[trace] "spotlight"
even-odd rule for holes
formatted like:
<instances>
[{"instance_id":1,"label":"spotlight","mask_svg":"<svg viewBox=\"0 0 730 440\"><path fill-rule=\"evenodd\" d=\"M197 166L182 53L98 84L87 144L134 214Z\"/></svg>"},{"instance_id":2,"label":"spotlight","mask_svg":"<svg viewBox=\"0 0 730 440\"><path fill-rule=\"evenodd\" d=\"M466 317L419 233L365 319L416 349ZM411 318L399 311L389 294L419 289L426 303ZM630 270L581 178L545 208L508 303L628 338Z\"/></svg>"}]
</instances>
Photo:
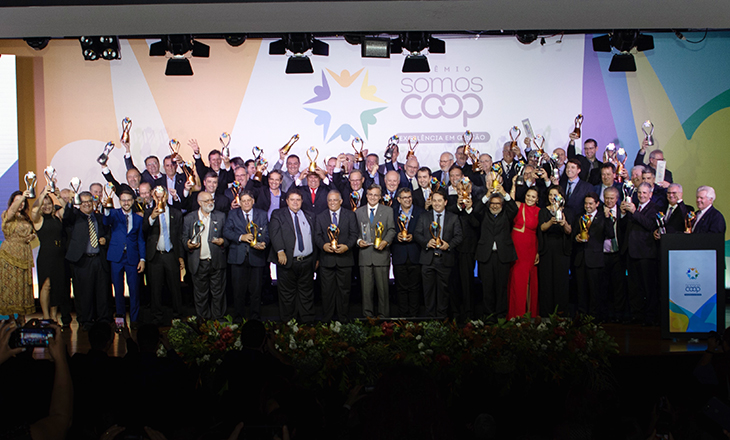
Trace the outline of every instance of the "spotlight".
<instances>
[{"instance_id":1,"label":"spotlight","mask_svg":"<svg viewBox=\"0 0 730 440\"><path fill-rule=\"evenodd\" d=\"M430 33L424 32L409 32L400 34L399 38L391 42L391 50L400 52L407 51L402 70L403 73L426 73L431 71L426 56L421 53L427 49L429 54L445 54L445 42L434 37Z\"/></svg>"},{"instance_id":2,"label":"spotlight","mask_svg":"<svg viewBox=\"0 0 730 440\"><path fill-rule=\"evenodd\" d=\"M37 37L33 38L25 38L24 40L29 46L35 50L41 50L45 48L48 44L50 40L50 37Z\"/></svg>"},{"instance_id":3,"label":"spotlight","mask_svg":"<svg viewBox=\"0 0 730 440\"><path fill-rule=\"evenodd\" d=\"M246 41L247 35L245 34L228 34L230 35L225 35L225 39L228 44L233 47L237 47L241 45Z\"/></svg>"},{"instance_id":4,"label":"spotlight","mask_svg":"<svg viewBox=\"0 0 730 440\"><path fill-rule=\"evenodd\" d=\"M629 53L623 53L619 54L615 54L613 57L609 67L609 72L636 72L636 65L635 60L633 54Z\"/></svg>"},{"instance_id":5,"label":"spotlight","mask_svg":"<svg viewBox=\"0 0 730 440\"><path fill-rule=\"evenodd\" d=\"M538 36L537 32L531 31L528 31L524 32L517 32L515 35L518 41L523 44L527 45L537 40Z\"/></svg>"},{"instance_id":6,"label":"spotlight","mask_svg":"<svg viewBox=\"0 0 730 440\"><path fill-rule=\"evenodd\" d=\"M636 72L636 65L634 57L630 52L634 48L638 51L654 50L653 36L641 34L639 30L619 30L607 35L598 36L593 38L592 42L594 51L599 52L612 52L613 48L621 52L614 55L608 70L612 72Z\"/></svg>"},{"instance_id":7,"label":"spotlight","mask_svg":"<svg viewBox=\"0 0 730 440\"><path fill-rule=\"evenodd\" d=\"M298 34L285 34L282 39L271 42L269 48L269 55L288 55L289 58L285 72L288 74L303 73L313 73L313 68L309 57L309 53L315 55L328 56L329 52L329 48L328 44L315 38L313 34L303 33Z\"/></svg>"},{"instance_id":8,"label":"spotlight","mask_svg":"<svg viewBox=\"0 0 730 440\"><path fill-rule=\"evenodd\" d=\"M121 59L118 37L114 36L106 36L90 37L82 36L79 39L83 55L85 60L94 61L100 58L107 60Z\"/></svg>"},{"instance_id":9,"label":"spotlight","mask_svg":"<svg viewBox=\"0 0 730 440\"><path fill-rule=\"evenodd\" d=\"M422 55L407 55L403 65L402 72L405 73L426 73L430 72L430 67L426 56Z\"/></svg>"},{"instance_id":10,"label":"spotlight","mask_svg":"<svg viewBox=\"0 0 730 440\"><path fill-rule=\"evenodd\" d=\"M361 56L364 58L390 58L391 48L391 39L387 38L364 38L361 44Z\"/></svg>"},{"instance_id":11,"label":"spotlight","mask_svg":"<svg viewBox=\"0 0 730 440\"><path fill-rule=\"evenodd\" d=\"M167 64L165 74L167 76L193 76L193 71L187 55L194 57L209 57L210 47L193 39L192 35L185 34L183 35L169 35L162 38L161 40L150 45L149 56L166 56L170 54Z\"/></svg>"}]
</instances>

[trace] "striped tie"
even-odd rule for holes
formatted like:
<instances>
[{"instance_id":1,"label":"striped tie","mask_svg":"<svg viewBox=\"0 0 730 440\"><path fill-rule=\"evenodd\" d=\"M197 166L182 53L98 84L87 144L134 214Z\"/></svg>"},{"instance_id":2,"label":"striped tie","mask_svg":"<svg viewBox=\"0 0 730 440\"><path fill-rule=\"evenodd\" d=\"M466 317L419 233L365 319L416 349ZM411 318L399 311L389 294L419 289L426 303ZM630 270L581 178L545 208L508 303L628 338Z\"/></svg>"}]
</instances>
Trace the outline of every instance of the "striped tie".
<instances>
[{"instance_id":1,"label":"striped tie","mask_svg":"<svg viewBox=\"0 0 730 440\"><path fill-rule=\"evenodd\" d=\"M91 216L87 216L89 231L89 237L92 248L97 248L98 246L98 239L96 229L93 222L91 218Z\"/></svg>"}]
</instances>

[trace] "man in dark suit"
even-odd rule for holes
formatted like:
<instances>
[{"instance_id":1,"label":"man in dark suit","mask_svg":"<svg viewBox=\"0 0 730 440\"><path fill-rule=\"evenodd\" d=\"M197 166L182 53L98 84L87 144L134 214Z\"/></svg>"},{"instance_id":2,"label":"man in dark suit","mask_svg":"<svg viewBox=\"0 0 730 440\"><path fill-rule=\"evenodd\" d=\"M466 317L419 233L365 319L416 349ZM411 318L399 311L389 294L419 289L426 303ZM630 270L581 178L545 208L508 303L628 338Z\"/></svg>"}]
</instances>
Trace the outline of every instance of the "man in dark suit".
<instances>
[{"instance_id":1,"label":"man in dark suit","mask_svg":"<svg viewBox=\"0 0 730 440\"><path fill-rule=\"evenodd\" d=\"M367 155L365 162L365 179L366 181L365 188L369 188L369 186L373 184L377 184L384 188L384 174L379 171L379 158L377 154L372 153Z\"/></svg>"},{"instance_id":2,"label":"man in dark suit","mask_svg":"<svg viewBox=\"0 0 730 440\"><path fill-rule=\"evenodd\" d=\"M384 178L385 186L383 190L383 197L381 201L384 204L391 207L394 211L398 211L398 203L396 195L399 187L400 182L400 178L399 174L395 171L390 171L386 173Z\"/></svg>"},{"instance_id":3,"label":"man in dark suit","mask_svg":"<svg viewBox=\"0 0 730 440\"><path fill-rule=\"evenodd\" d=\"M647 183L641 183L637 189L638 207L630 200L624 200L621 204L621 213L620 226L624 231L625 240L620 245L622 254L628 255L627 264L628 269L629 303L633 323L643 322L648 325L654 325L658 322L659 314L658 282L657 245L652 232L656 227L656 217L657 209L655 204L651 202L652 186Z\"/></svg>"},{"instance_id":4,"label":"man in dark suit","mask_svg":"<svg viewBox=\"0 0 730 440\"><path fill-rule=\"evenodd\" d=\"M383 166L380 167L385 169L382 171L385 175L389 171L397 171L399 175L400 179L399 187L408 187L412 190L418 189L417 173L419 166L418 159L415 157L411 157L406 161L405 165L399 164L399 168L395 169L392 163L388 162Z\"/></svg>"},{"instance_id":5,"label":"man in dark suit","mask_svg":"<svg viewBox=\"0 0 730 440\"><path fill-rule=\"evenodd\" d=\"M449 280L452 269L456 263L456 250L463 240L459 217L446 211L448 200L445 191L441 189L433 193L432 202L433 209L431 213L420 216L414 236L421 248L420 261L422 272L426 311L426 316L442 319L447 317L449 302ZM438 224L437 231L432 228Z\"/></svg>"},{"instance_id":6,"label":"man in dark suit","mask_svg":"<svg viewBox=\"0 0 730 440\"><path fill-rule=\"evenodd\" d=\"M615 167L612 163L606 162L601 165L600 172L600 183L594 186L594 190L599 196L601 202L605 202L604 199L605 189L608 188L613 187L617 189L621 199L623 197L622 188L622 184L616 181L616 176Z\"/></svg>"},{"instance_id":7,"label":"man in dark suit","mask_svg":"<svg viewBox=\"0 0 730 440\"><path fill-rule=\"evenodd\" d=\"M102 216L93 212L93 195L85 190L79 194L81 201L79 208L75 208L69 203L64 212L63 223L67 233L68 245L65 258L71 263L77 320L81 328L86 331L90 328L94 321L110 321L110 312L108 303L109 285L109 267L106 257L107 244L110 237L108 229L104 226Z\"/></svg>"},{"instance_id":8,"label":"man in dark suit","mask_svg":"<svg viewBox=\"0 0 730 440\"><path fill-rule=\"evenodd\" d=\"M422 167L416 172L418 187L412 192L413 200L413 204L425 210L430 208L431 174L431 170L427 167Z\"/></svg>"},{"instance_id":9,"label":"man in dark suit","mask_svg":"<svg viewBox=\"0 0 730 440\"><path fill-rule=\"evenodd\" d=\"M502 180L502 184L505 190L508 194L512 187L513 176L517 175L518 169L517 164L521 162L517 156L516 151L513 151L511 142L506 142L503 146L503 157L501 161L502 173L501 172ZM515 147L518 152L520 147Z\"/></svg>"},{"instance_id":10,"label":"man in dark suit","mask_svg":"<svg viewBox=\"0 0 730 440\"><path fill-rule=\"evenodd\" d=\"M200 154L200 149L196 139L191 139L188 143L193 150L193 155L195 162L195 167L201 181L204 181L208 173L212 172L217 179L216 194L223 195L223 192L234 179L233 171L227 158L224 157L219 150L214 149L209 152L208 156L210 168L205 165ZM225 163L225 167L221 166Z\"/></svg>"},{"instance_id":11,"label":"man in dark suit","mask_svg":"<svg viewBox=\"0 0 730 440\"><path fill-rule=\"evenodd\" d=\"M178 166L172 159L172 157L168 155L163 159L164 171L165 170L163 186L167 188L168 198L168 204L178 209L182 209L186 178L184 172L178 172ZM152 189L159 185L152 184Z\"/></svg>"},{"instance_id":12,"label":"man in dark suit","mask_svg":"<svg viewBox=\"0 0 730 440\"><path fill-rule=\"evenodd\" d=\"M597 147L597 142L593 139L588 139L584 142L584 146L583 150L585 155L576 154L575 141L579 138L576 134L572 133L569 135L570 141L567 150L567 156L569 160L575 158L579 160L581 169L580 174L580 179L589 183L594 186L601 182L600 170L603 163L597 159L596 155Z\"/></svg>"},{"instance_id":13,"label":"man in dark suit","mask_svg":"<svg viewBox=\"0 0 730 440\"><path fill-rule=\"evenodd\" d=\"M652 202L657 205L657 210L665 213L668 204L666 194L667 190L661 186L655 183L656 178L655 171L649 167L645 167L645 168L642 172L642 182L645 182L651 185L653 189L651 199Z\"/></svg>"},{"instance_id":14,"label":"man in dark suit","mask_svg":"<svg viewBox=\"0 0 730 440\"><path fill-rule=\"evenodd\" d=\"M389 171L393 170L401 174L401 172L405 170L405 164L398 161L399 153L399 148L397 144L394 147L392 156L390 160L385 159L385 163L379 166L379 172L384 175ZM411 174L412 177L415 177L415 169ZM416 164L416 170L419 168Z\"/></svg>"},{"instance_id":15,"label":"man in dark suit","mask_svg":"<svg viewBox=\"0 0 730 440\"><path fill-rule=\"evenodd\" d=\"M593 187L587 182L580 179L581 166L578 159L574 158L568 160L565 169L565 178L560 184L566 197L565 211L567 219L571 219L578 215L583 209L583 201L586 194L591 191Z\"/></svg>"},{"instance_id":16,"label":"man in dark suit","mask_svg":"<svg viewBox=\"0 0 730 440\"><path fill-rule=\"evenodd\" d=\"M234 172L235 179L229 187L224 190L224 195L229 205L230 210L235 210L240 208L239 199L244 190L248 188L253 192L253 185L249 185L249 173L245 167L238 167Z\"/></svg>"},{"instance_id":17,"label":"man in dark suit","mask_svg":"<svg viewBox=\"0 0 730 440\"><path fill-rule=\"evenodd\" d=\"M603 244L603 251L604 267L602 281L602 296L607 300L608 318L615 322L621 322L628 319L628 299L625 287L626 281L626 261L620 253L620 244L624 241L623 230L617 226L620 213L618 205L620 190L614 187L604 189L603 214L612 218L612 227L614 235L612 238L605 238Z\"/></svg>"},{"instance_id":18,"label":"man in dark suit","mask_svg":"<svg viewBox=\"0 0 730 440\"><path fill-rule=\"evenodd\" d=\"M359 257L360 276L362 291L363 313L365 317L374 317L373 293L377 290L378 296L378 316L385 317L390 316L389 305L388 275L390 262L389 246L395 238L395 233L393 209L379 203L381 198L381 187L374 183L366 192L367 203L356 210L357 220L360 226L361 235L357 243L360 248ZM381 239L377 247L375 243L379 225L382 226L381 232Z\"/></svg>"},{"instance_id":19,"label":"man in dark suit","mask_svg":"<svg viewBox=\"0 0 730 440\"><path fill-rule=\"evenodd\" d=\"M700 186L697 191L696 195L697 209L697 216L692 231L694 233L720 233L724 235L726 231L726 223L724 217L713 205L716 196L714 188L707 186Z\"/></svg>"},{"instance_id":20,"label":"man in dark suit","mask_svg":"<svg viewBox=\"0 0 730 440\"><path fill-rule=\"evenodd\" d=\"M337 165L333 172L335 188L339 190L342 196L343 202L346 208L354 211L358 208L366 204L365 181L363 174L360 170L356 168L352 170L346 178L341 170L341 166L344 160L346 160L346 155L340 154L337 158ZM356 197L352 196L356 193Z\"/></svg>"},{"instance_id":21,"label":"man in dark suit","mask_svg":"<svg viewBox=\"0 0 730 440\"><path fill-rule=\"evenodd\" d=\"M139 324L139 308L140 304L139 287L139 274L144 272L145 264L146 249L142 226L143 218L132 213L134 198L131 191L125 190L120 197L121 209L104 210L103 224L111 228L111 236L107 253L107 259L110 263L111 269L111 278L114 289L116 308L116 315L125 316L124 281L125 272L129 291L130 305L130 319L132 328L136 328Z\"/></svg>"},{"instance_id":22,"label":"man in dark suit","mask_svg":"<svg viewBox=\"0 0 730 440\"><path fill-rule=\"evenodd\" d=\"M225 298L226 274L226 265L225 248L228 244L228 240L223 237L223 229L226 219L225 214L215 210L215 202L212 194L205 192L198 192L197 201L200 208L186 215L183 222L182 241L186 244L188 251L188 263L193 281L194 301L197 315L206 320L223 318L226 307ZM200 229L199 239L193 240Z\"/></svg>"},{"instance_id":23,"label":"man in dark suit","mask_svg":"<svg viewBox=\"0 0 730 440\"><path fill-rule=\"evenodd\" d=\"M604 243L606 239L614 238L613 219L604 211L598 211L600 201L598 194L590 192L584 197L584 207L586 219L578 215L574 220L572 228L572 238L574 242L572 249L573 268L571 272L575 277L577 289L578 309L579 313L587 313L602 321L608 319L608 306L607 299L601 295L601 281L604 264ZM584 236L583 231L586 224L588 237Z\"/></svg>"},{"instance_id":24,"label":"man in dark suit","mask_svg":"<svg viewBox=\"0 0 730 440\"><path fill-rule=\"evenodd\" d=\"M327 209L328 203L327 199L330 187L322 183L326 176L324 170L317 168L316 172L311 173L307 170L301 173L302 180L306 179L306 183L298 187L291 187L290 190L298 190L302 197L302 210L314 218L319 214Z\"/></svg>"},{"instance_id":25,"label":"man in dark suit","mask_svg":"<svg viewBox=\"0 0 730 440\"><path fill-rule=\"evenodd\" d=\"M667 233L685 233L685 222L688 212L694 211L694 207L687 205L683 202L683 189L681 185L673 182L667 189L667 196L668 206L665 215L665 227Z\"/></svg>"},{"instance_id":26,"label":"man in dark suit","mask_svg":"<svg viewBox=\"0 0 730 440\"><path fill-rule=\"evenodd\" d=\"M451 167L455 163L455 159L454 155L450 152L443 152L440 156L439 161L439 165L440 169L432 173L432 177L434 177L441 181L445 187L449 182L449 171Z\"/></svg>"},{"instance_id":27,"label":"man in dark suit","mask_svg":"<svg viewBox=\"0 0 730 440\"><path fill-rule=\"evenodd\" d=\"M351 289L352 269L354 262L353 254L359 234L359 230L355 213L347 209L342 209L342 197L338 190L331 190L327 195L327 209L316 216L315 223L314 243L319 251L319 274L321 285L323 313L323 321L328 322L332 320L335 312L339 321L348 321L349 298ZM334 236L337 241L336 246L333 246L329 231L332 225L339 229L338 235Z\"/></svg>"},{"instance_id":28,"label":"man in dark suit","mask_svg":"<svg viewBox=\"0 0 730 440\"><path fill-rule=\"evenodd\" d=\"M479 268L479 275L482 281L483 290L484 314L489 315L495 314L497 318L506 317L508 309L508 280L511 263L517 259L516 251L511 237L512 221L517 212L516 203L511 199L502 186L498 185L496 192L477 200L476 214L482 218L480 236L476 251L476 258Z\"/></svg>"},{"instance_id":29,"label":"man in dark suit","mask_svg":"<svg viewBox=\"0 0 730 440\"><path fill-rule=\"evenodd\" d=\"M273 260L277 265L280 317L282 321L287 322L297 316L303 322L310 322L314 320L313 272L316 260L316 251L313 240L314 222L313 218L301 210L302 202L302 197L300 193L293 191L286 194L286 206L274 212L271 217L270 224L270 237Z\"/></svg>"},{"instance_id":30,"label":"man in dark suit","mask_svg":"<svg viewBox=\"0 0 730 440\"><path fill-rule=\"evenodd\" d=\"M254 208L255 201L251 192L245 190L239 195L240 203L240 209L232 209L227 217L223 231L223 236L229 241L228 262L230 266L236 316L236 321L240 321L244 318L260 320L261 297L263 274L264 269L268 267L267 258L265 249L269 240L268 218L265 211ZM248 315L245 304L247 299L251 301ZM257 228L249 227L252 222ZM237 171L246 169L241 167Z\"/></svg>"},{"instance_id":31,"label":"man in dark suit","mask_svg":"<svg viewBox=\"0 0 730 440\"><path fill-rule=\"evenodd\" d=\"M164 285L168 288L171 296L174 318L182 317L180 275L185 267L182 251L181 235L183 218L181 211L166 204L159 204L165 210L159 211L157 202L151 207L146 209L144 216L143 229L146 236L146 259L147 277L150 289L152 318L154 323L159 325L163 324L162 295ZM159 194L155 191L152 196L157 201L168 198L166 192Z\"/></svg>"},{"instance_id":32,"label":"man in dark suit","mask_svg":"<svg viewBox=\"0 0 730 440\"><path fill-rule=\"evenodd\" d=\"M657 162L664 159L663 151L659 149L653 150L649 155L649 163L645 165L644 160L648 146L648 141L644 139L638 152L633 165L640 165L652 168L656 173ZM664 181L659 183L662 187L667 188L669 184L673 183L673 179L672 172L666 168L665 172Z\"/></svg>"},{"instance_id":33,"label":"man in dark suit","mask_svg":"<svg viewBox=\"0 0 730 440\"><path fill-rule=\"evenodd\" d=\"M139 196L139 188L141 181L141 176L138 170L134 168L127 170L126 175L127 183L121 183L116 180L111 171L106 165L102 165L102 173L106 181L110 182L114 185L116 194L118 197L123 189L129 189L134 193L135 197Z\"/></svg>"},{"instance_id":34,"label":"man in dark suit","mask_svg":"<svg viewBox=\"0 0 730 440\"><path fill-rule=\"evenodd\" d=\"M225 215L230 209L230 200L224 195L222 191L219 192L217 187L220 180L211 170L205 177L203 181L204 190L187 193L190 189L190 184L186 182L186 188L185 192L186 196L186 201L185 206L188 213L196 211L200 208L198 202L199 195L205 192L214 197L213 201L215 210Z\"/></svg>"},{"instance_id":35,"label":"man in dark suit","mask_svg":"<svg viewBox=\"0 0 730 440\"><path fill-rule=\"evenodd\" d=\"M149 183L153 188L157 186L165 184L165 174L160 173L159 160L156 156L148 156L145 160L145 169L141 174L141 180ZM134 164L130 153L126 154L124 159L127 170L134 169L140 172Z\"/></svg>"},{"instance_id":36,"label":"man in dark suit","mask_svg":"<svg viewBox=\"0 0 730 440\"><path fill-rule=\"evenodd\" d=\"M396 196L399 206L393 210L395 223L397 227L397 235L391 247L393 271L398 299L398 317L417 317L422 294L420 258L420 246L414 239L414 234L419 217L426 211L422 208L413 204L413 192L410 188L404 187L399 189Z\"/></svg>"},{"instance_id":37,"label":"man in dark suit","mask_svg":"<svg viewBox=\"0 0 730 440\"><path fill-rule=\"evenodd\" d=\"M256 201L254 207L260 210L267 212L267 216L270 220L272 214L275 210L286 206L285 201L286 196L281 187L282 179L282 172L274 170L269 173L265 184L255 180L249 179L246 185L246 189L251 190Z\"/></svg>"}]
</instances>

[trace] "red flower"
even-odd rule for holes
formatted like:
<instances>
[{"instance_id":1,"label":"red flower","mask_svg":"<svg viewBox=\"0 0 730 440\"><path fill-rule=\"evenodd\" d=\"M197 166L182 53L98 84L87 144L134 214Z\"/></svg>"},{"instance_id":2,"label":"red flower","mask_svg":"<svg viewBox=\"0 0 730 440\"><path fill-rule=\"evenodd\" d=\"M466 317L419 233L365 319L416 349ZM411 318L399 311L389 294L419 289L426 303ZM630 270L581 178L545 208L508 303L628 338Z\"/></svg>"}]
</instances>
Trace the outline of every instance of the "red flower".
<instances>
[{"instance_id":1,"label":"red flower","mask_svg":"<svg viewBox=\"0 0 730 440\"><path fill-rule=\"evenodd\" d=\"M554 332L557 336L565 336L566 334L566 332L564 328L557 326L559 327L555 327Z\"/></svg>"}]
</instances>

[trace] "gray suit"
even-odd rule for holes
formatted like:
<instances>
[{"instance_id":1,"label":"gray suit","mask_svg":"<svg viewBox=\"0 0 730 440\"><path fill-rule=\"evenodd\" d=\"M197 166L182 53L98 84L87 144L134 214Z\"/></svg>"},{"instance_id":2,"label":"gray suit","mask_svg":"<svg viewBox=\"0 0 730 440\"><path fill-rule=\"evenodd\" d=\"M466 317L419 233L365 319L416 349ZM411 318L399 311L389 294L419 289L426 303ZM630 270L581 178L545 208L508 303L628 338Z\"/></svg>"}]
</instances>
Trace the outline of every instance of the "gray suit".
<instances>
[{"instance_id":1,"label":"gray suit","mask_svg":"<svg viewBox=\"0 0 730 440\"><path fill-rule=\"evenodd\" d=\"M372 243L375 237L375 225L381 221L384 228L382 240L389 244L381 251L376 250L372 245L365 248L360 248L359 255L359 261L362 290L363 314L367 317L373 317L373 298L374 288L378 293L378 315L389 317L389 305L388 278L390 259L390 244L395 238L395 226L392 208L381 204L377 207L372 225L369 218L370 208L367 204L357 209L356 213L358 225L360 229L359 239L363 239L367 242Z\"/></svg>"},{"instance_id":2,"label":"gray suit","mask_svg":"<svg viewBox=\"0 0 730 440\"><path fill-rule=\"evenodd\" d=\"M288 172L285 165L282 170L282 165L283 165L281 161L277 161L272 170L276 170L281 172L282 174L281 190L284 192L288 192L289 188L293 185L295 185L295 180Z\"/></svg>"}]
</instances>

